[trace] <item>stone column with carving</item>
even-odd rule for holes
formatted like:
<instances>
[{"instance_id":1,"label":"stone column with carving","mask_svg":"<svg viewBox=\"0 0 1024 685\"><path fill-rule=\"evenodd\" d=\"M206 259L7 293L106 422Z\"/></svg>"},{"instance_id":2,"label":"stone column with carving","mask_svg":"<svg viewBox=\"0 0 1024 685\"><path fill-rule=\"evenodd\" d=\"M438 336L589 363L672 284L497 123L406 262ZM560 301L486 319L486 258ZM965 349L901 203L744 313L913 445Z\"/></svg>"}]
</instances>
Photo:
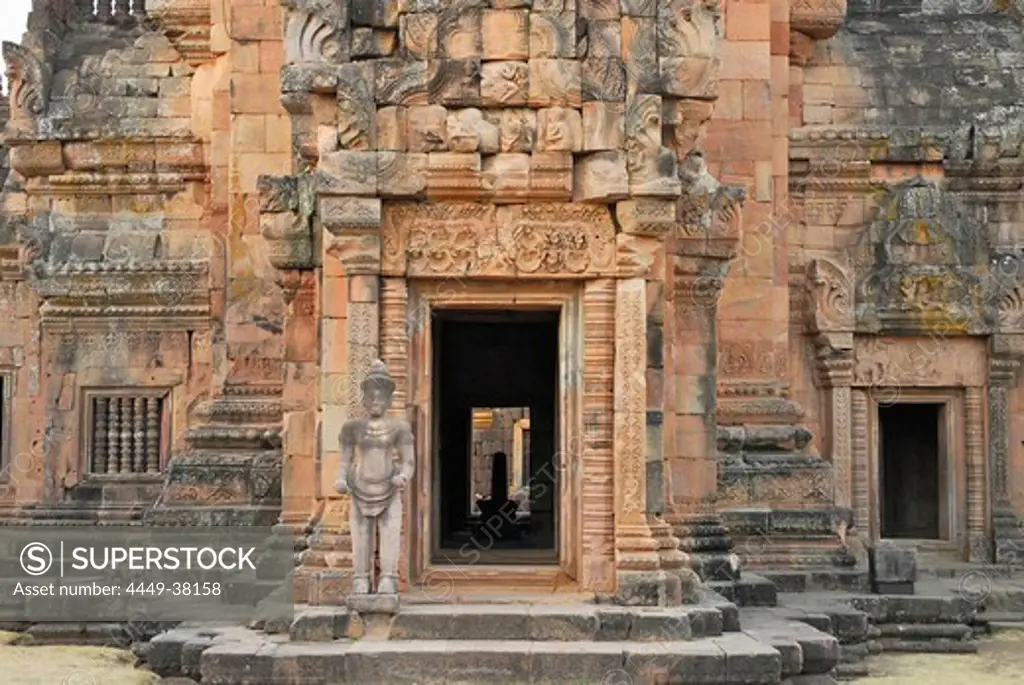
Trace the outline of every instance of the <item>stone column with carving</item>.
<instances>
[{"instance_id":1,"label":"stone column with carving","mask_svg":"<svg viewBox=\"0 0 1024 685\"><path fill-rule=\"evenodd\" d=\"M818 259L812 262L808 270L808 327L814 338L818 385L826 390L826 410L823 418L829 445L835 491L834 502L837 507L851 509L853 505L854 489L853 446L851 392L854 359L853 352L855 320L852 282L846 270L830 260ZM855 525L866 527L868 521L855 521ZM866 478L866 472L857 474Z\"/></svg>"},{"instance_id":2,"label":"stone column with carving","mask_svg":"<svg viewBox=\"0 0 1024 685\"><path fill-rule=\"evenodd\" d=\"M616 388L614 410L615 500L615 553L619 598L626 603L652 605L678 604L681 600L680 577L661 568L661 543L655 539L649 517L647 477L647 324L646 283L641 277L617 280L616 292L614 379Z\"/></svg>"},{"instance_id":3,"label":"stone column with carving","mask_svg":"<svg viewBox=\"0 0 1024 685\"><path fill-rule=\"evenodd\" d=\"M1012 343L1006 344L1007 336L996 336L992 341L993 353L989 360L988 391L989 440L988 445L989 487L992 516L992 535L996 564L1018 564L1024 561L1024 530L1011 502L1009 488L1010 431L1009 394L1016 388L1021 359L1019 353L1009 354L1002 347L1013 347Z\"/></svg>"}]
</instances>

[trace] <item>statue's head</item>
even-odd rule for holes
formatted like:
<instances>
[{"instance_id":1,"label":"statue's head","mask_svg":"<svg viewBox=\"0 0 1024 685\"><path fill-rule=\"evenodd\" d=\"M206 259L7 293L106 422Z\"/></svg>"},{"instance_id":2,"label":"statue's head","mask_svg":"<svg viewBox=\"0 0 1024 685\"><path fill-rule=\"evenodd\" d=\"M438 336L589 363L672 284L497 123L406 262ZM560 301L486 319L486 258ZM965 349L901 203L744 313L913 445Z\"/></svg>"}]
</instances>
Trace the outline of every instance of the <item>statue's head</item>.
<instances>
[{"instance_id":1,"label":"statue's head","mask_svg":"<svg viewBox=\"0 0 1024 685\"><path fill-rule=\"evenodd\" d=\"M374 360L371 365L368 375L362 382L362 392L363 404L371 418L378 418L384 415L390 406L395 388L394 382L384 363L380 360Z\"/></svg>"}]
</instances>

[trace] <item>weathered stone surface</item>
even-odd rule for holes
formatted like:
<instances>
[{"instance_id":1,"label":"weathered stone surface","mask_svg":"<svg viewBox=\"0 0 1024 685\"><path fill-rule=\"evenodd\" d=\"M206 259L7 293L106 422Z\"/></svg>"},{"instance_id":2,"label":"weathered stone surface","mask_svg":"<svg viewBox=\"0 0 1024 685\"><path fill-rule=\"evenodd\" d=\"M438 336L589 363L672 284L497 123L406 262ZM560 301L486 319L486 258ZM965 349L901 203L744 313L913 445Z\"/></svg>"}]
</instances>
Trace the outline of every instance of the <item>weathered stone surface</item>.
<instances>
[{"instance_id":1,"label":"weathered stone surface","mask_svg":"<svg viewBox=\"0 0 1024 685\"><path fill-rule=\"evenodd\" d=\"M869 550L869 555L872 589L876 592L883 594L914 594L914 584L917 579L917 553L915 548L888 541L878 541Z\"/></svg>"},{"instance_id":2,"label":"weathered stone surface","mask_svg":"<svg viewBox=\"0 0 1024 685\"><path fill-rule=\"evenodd\" d=\"M607 203L626 198L629 194L629 177L627 169L625 153L618 151L592 153L581 157L575 162L575 173L573 181L573 199L577 201Z\"/></svg>"}]
</instances>

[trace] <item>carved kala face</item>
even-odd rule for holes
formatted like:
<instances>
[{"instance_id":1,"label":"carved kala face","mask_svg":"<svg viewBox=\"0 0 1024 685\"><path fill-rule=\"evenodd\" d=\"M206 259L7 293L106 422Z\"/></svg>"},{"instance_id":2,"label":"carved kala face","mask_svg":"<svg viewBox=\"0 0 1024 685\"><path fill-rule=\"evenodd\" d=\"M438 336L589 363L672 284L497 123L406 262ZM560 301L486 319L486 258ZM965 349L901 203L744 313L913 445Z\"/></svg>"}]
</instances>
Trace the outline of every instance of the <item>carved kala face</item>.
<instances>
[{"instance_id":1,"label":"carved kala face","mask_svg":"<svg viewBox=\"0 0 1024 685\"><path fill-rule=\"evenodd\" d=\"M379 418L384 415L391 403L393 393L392 389L385 385L380 383L369 383L364 391L363 404L368 413L371 418Z\"/></svg>"}]
</instances>

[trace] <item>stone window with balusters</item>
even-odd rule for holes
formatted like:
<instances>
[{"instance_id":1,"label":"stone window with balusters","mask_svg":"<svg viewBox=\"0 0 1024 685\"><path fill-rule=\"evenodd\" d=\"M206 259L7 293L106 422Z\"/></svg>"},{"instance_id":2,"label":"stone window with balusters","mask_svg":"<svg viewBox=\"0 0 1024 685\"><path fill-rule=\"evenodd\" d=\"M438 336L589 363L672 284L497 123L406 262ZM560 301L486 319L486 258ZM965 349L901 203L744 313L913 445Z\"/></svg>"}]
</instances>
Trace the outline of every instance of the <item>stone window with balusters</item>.
<instances>
[{"instance_id":1,"label":"stone window with balusters","mask_svg":"<svg viewBox=\"0 0 1024 685\"><path fill-rule=\"evenodd\" d=\"M120 390L87 390L85 395L86 417L86 469L91 475L122 476L160 473L164 464L166 447L169 443L168 427L169 393L168 389L152 389L132 388Z\"/></svg>"}]
</instances>

